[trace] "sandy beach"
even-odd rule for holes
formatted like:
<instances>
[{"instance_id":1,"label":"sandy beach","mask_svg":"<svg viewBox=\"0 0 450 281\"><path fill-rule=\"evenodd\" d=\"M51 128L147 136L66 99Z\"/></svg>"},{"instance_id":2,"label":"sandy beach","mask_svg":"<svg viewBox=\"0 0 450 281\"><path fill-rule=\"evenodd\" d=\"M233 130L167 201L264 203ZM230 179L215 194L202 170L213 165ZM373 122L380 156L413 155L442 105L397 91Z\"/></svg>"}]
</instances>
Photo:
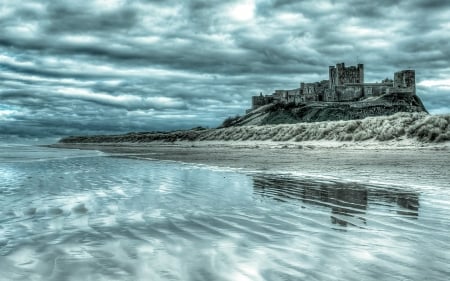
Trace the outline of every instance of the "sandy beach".
<instances>
[{"instance_id":1,"label":"sandy beach","mask_svg":"<svg viewBox=\"0 0 450 281\"><path fill-rule=\"evenodd\" d=\"M383 142L364 148L341 142L332 143L244 142L181 142L177 143L136 143L55 145L61 148L12 145L0 147L0 181L3 235L0 239L0 280L26 280L19 275L24 272L36 280L87 279L97 275L102 280L165 280L169 274L176 280L390 280L392 276L401 276L401 280L444 280L448 274L449 246L448 230L450 226L449 150L444 147L390 146ZM241 278L247 271L249 265L254 274Z\"/></svg>"},{"instance_id":2,"label":"sandy beach","mask_svg":"<svg viewBox=\"0 0 450 281\"><path fill-rule=\"evenodd\" d=\"M435 185L447 186L450 181L450 175L446 172L450 164L450 151L448 143L441 143L437 145L418 143L386 142L367 142L363 143L326 141L316 142L191 142L165 143L121 143L99 144L56 144L51 147L64 148L98 150L114 156L151 160L166 160L207 165L211 166L235 168L247 171L263 171L271 173L288 173L301 176L326 177L366 182L383 182L397 185L406 182L413 182L420 185L425 186L433 179Z\"/></svg>"}]
</instances>

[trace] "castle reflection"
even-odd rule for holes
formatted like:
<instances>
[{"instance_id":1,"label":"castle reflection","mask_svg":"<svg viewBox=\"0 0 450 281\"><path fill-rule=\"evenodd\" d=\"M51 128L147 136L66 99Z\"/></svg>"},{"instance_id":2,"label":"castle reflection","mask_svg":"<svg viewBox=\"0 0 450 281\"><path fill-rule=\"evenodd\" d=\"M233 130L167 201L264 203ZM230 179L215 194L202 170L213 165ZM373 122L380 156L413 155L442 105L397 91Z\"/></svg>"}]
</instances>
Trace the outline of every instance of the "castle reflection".
<instances>
[{"instance_id":1,"label":"castle reflection","mask_svg":"<svg viewBox=\"0 0 450 281\"><path fill-rule=\"evenodd\" d=\"M355 183L347 183L332 181L317 181L284 175L257 174L253 176L253 186L254 194L260 196L283 202L299 202L307 204L324 206L331 209L331 223L343 226L351 225L360 226L366 223L366 212L369 206L374 209L382 209L389 212L393 212L400 215L414 218L418 216L419 204L419 194L412 191L396 188L371 186Z\"/></svg>"}]
</instances>

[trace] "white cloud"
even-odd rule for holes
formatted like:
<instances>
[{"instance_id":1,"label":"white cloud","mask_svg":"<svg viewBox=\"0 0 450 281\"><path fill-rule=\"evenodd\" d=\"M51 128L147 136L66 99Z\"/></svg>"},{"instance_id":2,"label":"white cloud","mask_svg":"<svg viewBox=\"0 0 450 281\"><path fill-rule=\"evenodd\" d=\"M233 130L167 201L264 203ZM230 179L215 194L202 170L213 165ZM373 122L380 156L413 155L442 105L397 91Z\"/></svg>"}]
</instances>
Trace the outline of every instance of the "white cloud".
<instances>
[{"instance_id":1,"label":"white cloud","mask_svg":"<svg viewBox=\"0 0 450 281\"><path fill-rule=\"evenodd\" d=\"M96 93L88 89L65 87L64 88L58 89L55 92L61 96L66 98L83 100L102 104L128 108L131 109L145 108L147 109L156 108L160 109L169 108L176 108L183 107L184 103L181 101L173 98L165 97L144 97L132 95L121 95L115 96L104 93Z\"/></svg>"},{"instance_id":2,"label":"white cloud","mask_svg":"<svg viewBox=\"0 0 450 281\"><path fill-rule=\"evenodd\" d=\"M0 120L4 121L11 120L13 119L8 118L9 116L14 115L18 113L18 111L12 110L0 109Z\"/></svg>"},{"instance_id":3,"label":"white cloud","mask_svg":"<svg viewBox=\"0 0 450 281\"><path fill-rule=\"evenodd\" d=\"M450 90L450 79L432 79L428 80L424 80L416 84L419 86L421 86L429 88L435 87L439 88L446 89Z\"/></svg>"},{"instance_id":4,"label":"white cloud","mask_svg":"<svg viewBox=\"0 0 450 281\"><path fill-rule=\"evenodd\" d=\"M228 15L231 19L244 22L253 20L254 18L255 3L254 0L246 0L242 1L239 1L235 3L232 4L228 10Z\"/></svg>"}]
</instances>

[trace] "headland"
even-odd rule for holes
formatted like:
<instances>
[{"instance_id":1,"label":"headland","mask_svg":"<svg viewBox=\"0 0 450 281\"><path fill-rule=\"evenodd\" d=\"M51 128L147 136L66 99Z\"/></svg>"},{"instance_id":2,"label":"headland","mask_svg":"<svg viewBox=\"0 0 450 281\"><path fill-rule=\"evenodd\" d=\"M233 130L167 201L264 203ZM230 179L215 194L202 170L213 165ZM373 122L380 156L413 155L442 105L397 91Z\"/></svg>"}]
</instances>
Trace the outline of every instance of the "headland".
<instances>
[{"instance_id":1,"label":"headland","mask_svg":"<svg viewBox=\"0 0 450 281\"><path fill-rule=\"evenodd\" d=\"M329 79L318 82L308 83L301 82L299 88L288 90L275 90L273 94L266 95L252 96L252 108L247 110L244 116L228 120L227 125L233 126L240 125L258 125L277 124L361 119L376 116L386 116L401 112L427 112L420 98L416 95L415 70L402 70L394 73L393 79L387 78L378 82L370 83L365 82L363 64L346 67L344 63L340 63L335 66L329 66Z\"/></svg>"},{"instance_id":2,"label":"headland","mask_svg":"<svg viewBox=\"0 0 450 281\"><path fill-rule=\"evenodd\" d=\"M245 115L227 118L220 127L211 129L199 127L188 130L182 130L167 132L140 132L116 135L72 136L61 139L59 145L72 146L79 144L128 144L196 142L230 143L235 142L246 144L258 142L295 143L313 142L315 146L330 147L343 147L343 141L353 147L385 147L387 142L391 142L390 147L427 147L445 146L450 140L450 115L429 115L422 102L416 94L415 70L402 70L395 73L393 79L388 78L376 83L365 83L364 78L364 64L346 67L344 62L328 68L329 79L311 83L301 83L299 88L291 90L277 90L269 95L252 96L252 108L248 110Z\"/></svg>"}]
</instances>

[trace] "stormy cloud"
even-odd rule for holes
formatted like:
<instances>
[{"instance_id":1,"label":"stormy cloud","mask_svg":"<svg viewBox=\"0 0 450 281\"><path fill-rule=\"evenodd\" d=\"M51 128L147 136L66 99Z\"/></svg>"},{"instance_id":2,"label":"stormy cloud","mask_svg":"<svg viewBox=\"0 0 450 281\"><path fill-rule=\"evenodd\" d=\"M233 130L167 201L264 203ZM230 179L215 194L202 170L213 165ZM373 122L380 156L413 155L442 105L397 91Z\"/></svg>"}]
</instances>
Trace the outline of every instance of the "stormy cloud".
<instances>
[{"instance_id":1,"label":"stormy cloud","mask_svg":"<svg viewBox=\"0 0 450 281\"><path fill-rule=\"evenodd\" d=\"M310 82L326 79L328 66L341 62L348 64L365 63L365 81L374 82L393 76L394 71L411 68L416 70L417 92L431 114L450 113L450 5L444 1L413 0L409 1L306 1L270 0L208 1L204 0L174 1L129 0L61 1L24 0L20 1L0 1L0 134L36 137L179 129L200 126L215 127L227 116L242 114L250 105L250 97L261 92L270 93L274 90L296 88L301 81Z\"/></svg>"}]
</instances>

